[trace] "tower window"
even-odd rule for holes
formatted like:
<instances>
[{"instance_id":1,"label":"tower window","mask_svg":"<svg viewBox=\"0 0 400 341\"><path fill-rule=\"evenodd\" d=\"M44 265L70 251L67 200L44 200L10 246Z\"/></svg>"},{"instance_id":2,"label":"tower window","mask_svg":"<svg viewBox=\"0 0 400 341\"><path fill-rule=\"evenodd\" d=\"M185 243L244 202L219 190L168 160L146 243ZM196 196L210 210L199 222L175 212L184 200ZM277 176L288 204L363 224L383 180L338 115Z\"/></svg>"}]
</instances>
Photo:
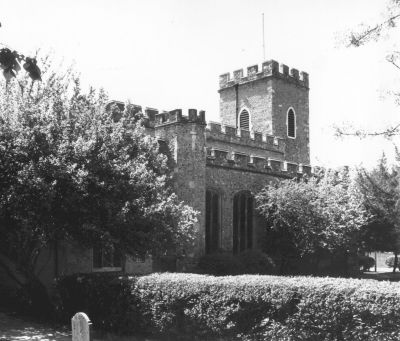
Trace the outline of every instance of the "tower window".
<instances>
[{"instance_id":1,"label":"tower window","mask_svg":"<svg viewBox=\"0 0 400 341\"><path fill-rule=\"evenodd\" d=\"M220 243L220 229L221 215L220 204L221 200L219 194L210 190L206 190L206 230L205 239L206 253L211 253L217 251L219 247Z\"/></svg>"},{"instance_id":2,"label":"tower window","mask_svg":"<svg viewBox=\"0 0 400 341\"><path fill-rule=\"evenodd\" d=\"M288 137L293 138L297 137L296 136L296 121L294 109L290 108L287 114L287 133Z\"/></svg>"},{"instance_id":3,"label":"tower window","mask_svg":"<svg viewBox=\"0 0 400 341\"><path fill-rule=\"evenodd\" d=\"M239 122L240 124L240 128L246 130L250 130L250 122L249 115L248 111L244 110L240 113L240 118Z\"/></svg>"},{"instance_id":4,"label":"tower window","mask_svg":"<svg viewBox=\"0 0 400 341\"><path fill-rule=\"evenodd\" d=\"M233 251L235 255L247 249L251 249L253 246L253 206L254 208L253 198L250 193L246 192L240 192L235 195L233 201Z\"/></svg>"}]
</instances>

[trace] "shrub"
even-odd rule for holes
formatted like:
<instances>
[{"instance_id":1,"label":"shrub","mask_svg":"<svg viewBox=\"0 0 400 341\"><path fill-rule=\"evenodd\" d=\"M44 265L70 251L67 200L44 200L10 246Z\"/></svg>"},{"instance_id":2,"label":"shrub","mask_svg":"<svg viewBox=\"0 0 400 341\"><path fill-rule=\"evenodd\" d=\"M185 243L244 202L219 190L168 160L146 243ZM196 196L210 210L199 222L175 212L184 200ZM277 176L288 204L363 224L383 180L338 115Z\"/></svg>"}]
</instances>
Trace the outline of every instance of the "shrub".
<instances>
[{"instance_id":1,"label":"shrub","mask_svg":"<svg viewBox=\"0 0 400 341\"><path fill-rule=\"evenodd\" d=\"M242 273L242 265L238 258L234 256L231 252L218 251L218 252L213 253L202 256L199 260L198 265L198 271L203 274L216 275L214 276L229 275L236 275Z\"/></svg>"},{"instance_id":2,"label":"shrub","mask_svg":"<svg viewBox=\"0 0 400 341\"><path fill-rule=\"evenodd\" d=\"M242 274L272 274L276 273L276 267L274 262L269 256L262 252L258 250L246 250L238 255L237 257L242 267Z\"/></svg>"},{"instance_id":3,"label":"shrub","mask_svg":"<svg viewBox=\"0 0 400 341\"><path fill-rule=\"evenodd\" d=\"M369 271L370 268L374 266L375 266L375 259L371 257L363 255L359 255L358 258L358 262L360 267L361 267L363 271Z\"/></svg>"},{"instance_id":4,"label":"shrub","mask_svg":"<svg viewBox=\"0 0 400 341\"><path fill-rule=\"evenodd\" d=\"M252 275L228 277L216 277L182 274L155 274L138 279L137 290L142 310L150 324L152 330L164 335L175 336L179 335L191 340L196 336L203 340L209 338L263 340L397 340L400 332L400 285L395 283L366 280L302 277L257 276Z\"/></svg>"},{"instance_id":5,"label":"shrub","mask_svg":"<svg viewBox=\"0 0 400 341\"><path fill-rule=\"evenodd\" d=\"M88 314L91 320L97 328L122 333L130 333L136 331L140 322L140 317L138 314L136 296L131 294L136 282L136 278L123 276L115 273L92 273L88 274L76 274L59 278L56 283L56 290L57 294L55 300L56 308L59 314L59 318L66 322L77 312L82 311Z\"/></svg>"},{"instance_id":6,"label":"shrub","mask_svg":"<svg viewBox=\"0 0 400 341\"><path fill-rule=\"evenodd\" d=\"M63 280L72 281L70 285L64 285L63 288L70 291L65 297L72 302L84 301L89 307L88 313L95 325L100 321L104 327L110 326L114 328L124 326L124 330L145 332L171 340L311 340L352 340L365 341L380 340L391 341L397 340L400 333L400 284L396 283L367 280L333 278L261 276L253 275L218 277L190 274L153 274L137 278L120 277L111 281L106 278L101 284L97 283L101 277L77 277ZM103 309L95 314L94 307Z\"/></svg>"},{"instance_id":7,"label":"shrub","mask_svg":"<svg viewBox=\"0 0 400 341\"><path fill-rule=\"evenodd\" d=\"M394 266L394 264L395 256L389 256L385 261L385 263L388 267L393 268ZM400 258L399 256L398 263L398 267L400 270Z\"/></svg>"},{"instance_id":8,"label":"shrub","mask_svg":"<svg viewBox=\"0 0 400 341\"><path fill-rule=\"evenodd\" d=\"M224 275L255 274L272 274L276 273L276 267L272 259L264 253L258 250L247 250L235 256L230 252L220 251L206 255L200 258L198 265L198 269L201 274L206 274L219 276Z\"/></svg>"}]
</instances>

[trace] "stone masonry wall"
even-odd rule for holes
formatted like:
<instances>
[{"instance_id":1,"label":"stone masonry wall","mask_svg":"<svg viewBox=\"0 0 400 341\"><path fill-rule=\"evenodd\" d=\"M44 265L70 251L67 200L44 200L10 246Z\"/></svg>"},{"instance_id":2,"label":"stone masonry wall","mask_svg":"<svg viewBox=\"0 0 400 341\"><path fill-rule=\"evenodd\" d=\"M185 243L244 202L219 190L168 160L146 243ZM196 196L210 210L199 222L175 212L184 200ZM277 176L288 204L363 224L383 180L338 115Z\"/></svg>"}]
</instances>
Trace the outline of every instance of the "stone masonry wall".
<instances>
[{"instance_id":1,"label":"stone masonry wall","mask_svg":"<svg viewBox=\"0 0 400 341\"><path fill-rule=\"evenodd\" d=\"M220 76L220 112L222 123L236 128L237 105L239 115L242 109L247 109L250 115L250 130L283 138L286 142L284 159L289 161L308 165L310 161L309 150L309 75L272 60L262 63L262 69L258 72L258 66L254 65L247 68L247 75L243 75L243 69L233 71L233 77L228 73ZM287 137L287 111L292 107L296 116L296 139Z\"/></svg>"},{"instance_id":2,"label":"stone masonry wall","mask_svg":"<svg viewBox=\"0 0 400 341\"><path fill-rule=\"evenodd\" d=\"M294 84L289 83L281 79L274 79L274 84L273 111L273 134L279 136L285 137L286 139L285 160L306 164L310 164L309 143L309 104L308 89ZM294 108L296 123L296 137L295 139L287 137L287 113L290 108Z\"/></svg>"},{"instance_id":3,"label":"stone masonry wall","mask_svg":"<svg viewBox=\"0 0 400 341\"><path fill-rule=\"evenodd\" d=\"M204 228L205 208L205 165L206 161L205 144L205 121L194 115L192 110L193 116L187 120L157 125L155 128L155 136L169 142L175 159L174 182L175 190L180 200L191 206L199 212L198 221L195 227L197 236L196 241L196 245L194 250L185 250L189 257L200 256L204 251L205 230Z\"/></svg>"},{"instance_id":4,"label":"stone masonry wall","mask_svg":"<svg viewBox=\"0 0 400 341\"><path fill-rule=\"evenodd\" d=\"M265 186L272 181L278 181L275 176L238 170L233 170L228 168L218 167L208 165L206 169L206 184L207 188L217 191L221 196L221 210L222 214L221 229L221 248L225 250L231 251L233 247L233 237L232 233L233 219L233 199L235 194L241 191L246 190L250 191L253 195L258 193ZM254 222L254 226L253 245L260 246L261 238L263 235L262 231L265 227L263 219L255 211Z\"/></svg>"},{"instance_id":5,"label":"stone masonry wall","mask_svg":"<svg viewBox=\"0 0 400 341\"><path fill-rule=\"evenodd\" d=\"M255 131L267 134L272 134L272 99L271 80L261 79L251 82L239 85L237 91L234 86L220 91L220 110L221 122L224 124L236 127L236 91L238 94L238 114L245 109L250 113L250 127Z\"/></svg>"}]
</instances>

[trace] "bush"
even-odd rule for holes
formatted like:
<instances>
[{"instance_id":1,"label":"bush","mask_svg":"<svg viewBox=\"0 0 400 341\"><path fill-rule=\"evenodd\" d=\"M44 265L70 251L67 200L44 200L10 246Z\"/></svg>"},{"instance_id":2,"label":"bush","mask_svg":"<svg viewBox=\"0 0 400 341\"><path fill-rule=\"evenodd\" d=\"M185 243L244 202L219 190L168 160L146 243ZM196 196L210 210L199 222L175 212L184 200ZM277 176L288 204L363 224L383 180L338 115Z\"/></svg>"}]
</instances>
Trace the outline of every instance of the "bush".
<instances>
[{"instance_id":1,"label":"bush","mask_svg":"<svg viewBox=\"0 0 400 341\"><path fill-rule=\"evenodd\" d=\"M236 275L241 273L242 269L242 265L238 258L234 256L231 252L218 251L214 253L205 255L200 258L198 264L198 271L202 274L206 274L218 276L231 275Z\"/></svg>"},{"instance_id":2,"label":"bush","mask_svg":"<svg viewBox=\"0 0 400 341\"><path fill-rule=\"evenodd\" d=\"M359 255L358 257L358 261L359 265L362 269L364 271L369 271L370 268L375 266L375 259L371 257L363 255Z\"/></svg>"},{"instance_id":3,"label":"bush","mask_svg":"<svg viewBox=\"0 0 400 341\"><path fill-rule=\"evenodd\" d=\"M94 325L100 329L122 333L131 333L137 331L140 320L138 313L136 296L131 294L136 282L136 278L123 276L115 273L92 273L88 274L76 274L59 278L56 283L56 294L55 302L59 317L63 322L69 322L72 316L76 313L80 311L87 313Z\"/></svg>"},{"instance_id":4,"label":"bush","mask_svg":"<svg viewBox=\"0 0 400 341\"><path fill-rule=\"evenodd\" d=\"M242 267L241 274L272 274L276 273L276 267L274 262L269 256L262 252L258 250L246 250L238 255L237 257Z\"/></svg>"},{"instance_id":5,"label":"bush","mask_svg":"<svg viewBox=\"0 0 400 341\"><path fill-rule=\"evenodd\" d=\"M138 279L137 287L142 309L150 323L152 330L164 335L180 335L192 340L195 335L201 339L222 337L229 340L237 339L264 340L397 340L400 332L400 286L394 283L370 281L366 280L300 277L251 276L220 277L180 274L155 274Z\"/></svg>"},{"instance_id":6,"label":"bush","mask_svg":"<svg viewBox=\"0 0 400 341\"><path fill-rule=\"evenodd\" d=\"M103 326L125 325L124 331L135 325L137 331L150 333L163 339L180 340L311 340L364 340L397 340L400 332L400 284L396 283L366 280L330 278L261 276L253 275L218 277L190 274L154 274L137 278L120 277L115 281L99 284L93 284L93 277L80 277L78 284L63 286L70 291L66 297L71 301L80 301L74 295L78 296L89 305L104 309L96 318L89 309L89 317L93 319L95 327L99 316ZM86 292L90 299L82 296ZM111 284L112 289L106 289Z\"/></svg>"},{"instance_id":7,"label":"bush","mask_svg":"<svg viewBox=\"0 0 400 341\"><path fill-rule=\"evenodd\" d=\"M201 274L206 274L220 276L246 274L272 274L276 273L276 267L273 261L270 257L258 250L247 250L235 256L230 252L221 251L206 255L200 258L198 265L198 269Z\"/></svg>"},{"instance_id":8,"label":"bush","mask_svg":"<svg viewBox=\"0 0 400 341\"><path fill-rule=\"evenodd\" d=\"M389 256L385 261L385 263L388 267L393 268L394 266L394 264L395 256ZM399 256L398 263L398 267L400 270L400 258Z\"/></svg>"}]
</instances>

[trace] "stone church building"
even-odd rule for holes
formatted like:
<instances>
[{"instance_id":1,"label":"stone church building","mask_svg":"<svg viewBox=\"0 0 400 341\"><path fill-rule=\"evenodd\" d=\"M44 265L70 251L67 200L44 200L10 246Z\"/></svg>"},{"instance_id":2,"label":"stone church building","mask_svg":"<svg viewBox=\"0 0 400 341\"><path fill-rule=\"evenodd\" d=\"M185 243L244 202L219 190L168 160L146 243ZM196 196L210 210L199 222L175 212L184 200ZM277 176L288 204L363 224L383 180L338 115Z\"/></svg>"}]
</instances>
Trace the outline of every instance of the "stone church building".
<instances>
[{"instance_id":1,"label":"stone church building","mask_svg":"<svg viewBox=\"0 0 400 341\"><path fill-rule=\"evenodd\" d=\"M206 121L205 112L189 109L186 116L180 109L167 112L136 106L136 110L145 113L147 132L158 138L161 148L171 146L174 162L175 190L179 198L201 213L195 230L199 231L195 250L190 250L188 256L197 256L221 249L231 251L235 254L246 249L257 248L264 225L262 219L255 210L254 194L258 192L269 182L292 177L311 172L309 144L309 75L272 60L263 63L259 71L258 65L249 66L245 75L242 69L221 75L219 84L220 104L220 123Z\"/></svg>"},{"instance_id":2,"label":"stone church building","mask_svg":"<svg viewBox=\"0 0 400 341\"><path fill-rule=\"evenodd\" d=\"M256 64L247 68L246 74L242 69L220 76L219 86L221 123L206 121L205 112L189 109L186 116L181 110L163 111L135 106L136 110L144 113L146 132L158 138L161 149L169 149L174 162L175 190L179 198L200 212L196 229L198 236L195 248L186 254L191 258L221 249L235 253L248 249L257 248L264 222L255 211L254 194L260 191L268 182L295 177L311 172L309 142L309 74L271 60L263 63L260 70ZM128 273L144 273L159 270L150 257L139 259L127 259L124 264L112 254L94 250L87 250L71 245L59 245L57 250L51 250L41 256L40 275L45 282L51 282L54 277L78 272L113 271L124 269ZM121 102L113 102L120 106Z\"/></svg>"},{"instance_id":3,"label":"stone church building","mask_svg":"<svg viewBox=\"0 0 400 341\"><path fill-rule=\"evenodd\" d=\"M254 208L254 194L260 191L270 181L279 178L293 178L299 173L310 172L309 133L309 85L308 74L279 64L275 61L266 61L258 70L258 65L248 67L245 75L242 69L220 76L220 115L221 123L207 122L203 111L189 109L187 117L179 110L160 112L148 108L144 111L148 120L148 131L162 141L167 142L173 146L175 164L176 190L179 198L195 208L200 214L197 228L200 232L195 255L213 252L219 249L230 250L234 253L257 247L258 236L263 225Z\"/></svg>"}]
</instances>

